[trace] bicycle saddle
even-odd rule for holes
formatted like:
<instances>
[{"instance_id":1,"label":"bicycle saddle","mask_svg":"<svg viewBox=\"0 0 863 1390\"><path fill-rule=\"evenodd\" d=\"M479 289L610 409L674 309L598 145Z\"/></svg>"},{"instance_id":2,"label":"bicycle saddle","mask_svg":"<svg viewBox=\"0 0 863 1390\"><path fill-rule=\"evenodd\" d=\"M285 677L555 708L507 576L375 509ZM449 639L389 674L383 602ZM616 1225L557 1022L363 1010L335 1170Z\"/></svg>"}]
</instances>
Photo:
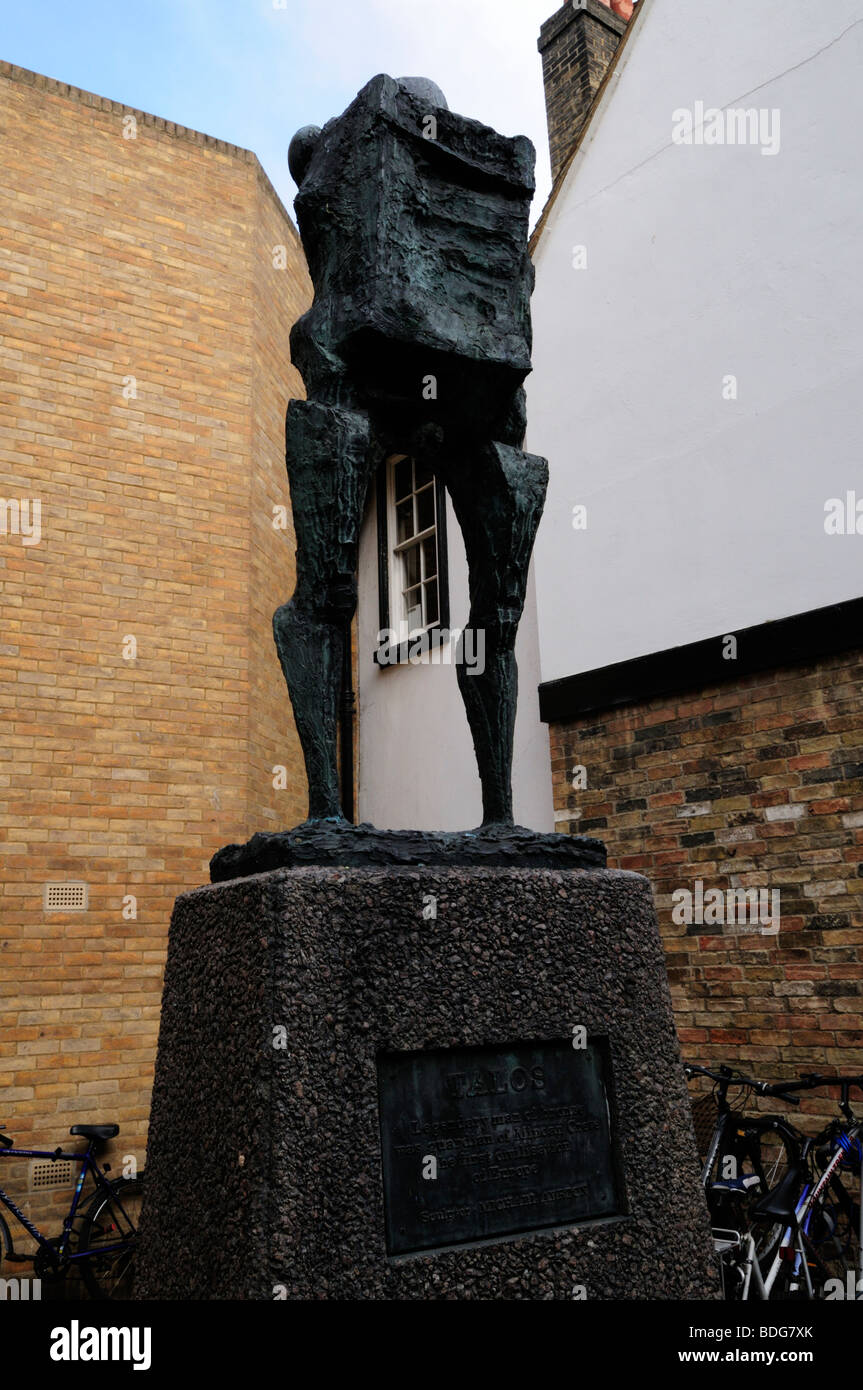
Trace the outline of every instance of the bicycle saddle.
<instances>
[{"instance_id":1,"label":"bicycle saddle","mask_svg":"<svg viewBox=\"0 0 863 1390\"><path fill-rule=\"evenodd\" d=\"M107 1140L116 1136L119 1132L119 1125L113 1124L92 1125L88 1124L80 1124L70 1127L70 1136L83 1137L95 1140Z\"/></svg>"},{"instance_id":2,"label":"bicycle saddle","mask_svg":"<svg viewBox=\"0 0 863 1390\"><path fill-rule=\"evenodd\" d=\"M803 1170L797 1165L792 1165L777 1186L757 1202L752 1212L753 1220L778 1221L796 1226L796 1210Z\"/></svg>"}]
</instances>

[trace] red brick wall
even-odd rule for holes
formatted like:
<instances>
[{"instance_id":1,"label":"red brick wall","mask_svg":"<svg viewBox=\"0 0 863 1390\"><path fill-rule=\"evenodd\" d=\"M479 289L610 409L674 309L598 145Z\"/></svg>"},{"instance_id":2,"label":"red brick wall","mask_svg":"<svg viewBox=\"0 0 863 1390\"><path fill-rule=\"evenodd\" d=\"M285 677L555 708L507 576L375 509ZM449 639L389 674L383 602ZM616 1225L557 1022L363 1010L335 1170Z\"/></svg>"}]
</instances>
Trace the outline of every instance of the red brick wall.
<instances>
[{"instance_id":1,"label":"red brick wall","mask_svg":"<svg viewBox=\"0 0 863 1390\"><path fill-rule=\"evenodd\" d=\"M555 804L563 830L600 836L608 845L610 866L645 873L654 887L684 1057L707 1064L723 1061L767 1078L793 1076L800 1070L863 1070L863 654L859 651L812 666L779 670L731 684L607 711L550 728ZM755 887L781 890L780 934L711 934L710 927L674 923L672 892L693 887L698 878L708 888ZM829 1100L812 1096L799 1113L834 1114ZM572 769L586 767L587 789L572 790Z\"/></svg>"}]
</instances>

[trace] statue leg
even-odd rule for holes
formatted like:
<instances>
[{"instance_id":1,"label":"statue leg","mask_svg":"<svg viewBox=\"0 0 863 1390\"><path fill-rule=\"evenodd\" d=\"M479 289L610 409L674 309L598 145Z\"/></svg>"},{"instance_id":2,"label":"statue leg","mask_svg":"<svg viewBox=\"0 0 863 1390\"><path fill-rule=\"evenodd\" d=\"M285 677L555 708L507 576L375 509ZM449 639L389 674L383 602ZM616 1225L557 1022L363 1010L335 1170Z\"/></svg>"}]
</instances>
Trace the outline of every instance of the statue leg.
<instances>
[{"instance_id":1,"label":"statue leg","mask_svg":"<svg viewBox=\"0 0 863 1390\"><path fill-rule=\"evenodd\" d=\"M514 647L525 598L529 562L543 506L548 478L547 461L508 444L486 443L445 471L445 479L465 542L469 571L470 611L468 626L473 634L473 653L485 655L473 668L463 662L465 636L460 639L457 661L457 679L472 734L482 788L483 824L513 824L511 774L517 689L517 669Z\"/></svg>"},{"instance_id":2,"label":"statue leg","mask_svg":"<svg viewBox=\"0 0 863 1390\"><path fill-rule=\"evenodd\" d=\"M286 417L286 459L297 544L297 584L291 601L277 609L272 620L276 647L289 692L306 767L309 789L309 817L313 819L342 817L337 758L338 705L341 688L345 633L355 612L358 535L369 469L369 423L365 414L313 401L291 400Z\"/></svg>"}]
</instances>

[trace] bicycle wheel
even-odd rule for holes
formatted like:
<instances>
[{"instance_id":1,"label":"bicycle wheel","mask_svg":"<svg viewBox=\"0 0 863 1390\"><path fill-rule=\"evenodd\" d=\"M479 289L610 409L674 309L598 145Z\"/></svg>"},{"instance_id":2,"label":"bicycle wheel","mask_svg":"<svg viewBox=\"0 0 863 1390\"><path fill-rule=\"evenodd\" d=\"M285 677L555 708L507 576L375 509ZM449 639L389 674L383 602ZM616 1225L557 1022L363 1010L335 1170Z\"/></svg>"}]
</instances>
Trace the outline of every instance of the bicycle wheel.
<instances>
[{"instance_id":1,"label":"bicycle wheel","mask_svg":"<svg viewBox=\"0 0 863 1390\"><path fill-rule=\"evenodd\" d=\"M12 1237L7 1224L2 1216L0 1216L0 1264L2 1264L13 1251L13 1246Z\"/></svg>"},{"instance_id":2,"label":"bicycle wheel","mask_svg":"<svg viewBox=\"0 0 863 1390\"><path fill-rule=\"evenodd\" d=\"M90 1297L96 1299L128 1300L131 1296L135 1246L143 1194L143 1174L133 1179L118 1179L111 1183L111 1195L99 1189L83 1213L77 1249L95 1252L76 1261ZM120 1246L101 1253L99 1247Z\"/></svg>"}]
</instances>

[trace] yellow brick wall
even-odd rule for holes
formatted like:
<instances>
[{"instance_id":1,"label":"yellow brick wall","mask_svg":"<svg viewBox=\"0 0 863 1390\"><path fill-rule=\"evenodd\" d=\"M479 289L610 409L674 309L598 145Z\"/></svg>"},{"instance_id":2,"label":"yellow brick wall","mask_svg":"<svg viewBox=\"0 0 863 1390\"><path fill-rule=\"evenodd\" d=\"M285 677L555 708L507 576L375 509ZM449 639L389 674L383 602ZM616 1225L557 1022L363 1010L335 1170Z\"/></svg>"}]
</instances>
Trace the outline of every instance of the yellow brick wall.
<instances>
[{"instance_id":1,"label":"yellow brick wall","mask_svg":"<svg viewBox=\"0 0 863 1390\"><path fill-rule=\"evenodd\" d=\"M55 1147L74 1121L117 1121L122 1133L108 1155L116 1171L122 1154L143 1160L167 930L174 896L207 880L208 859L217 847L274 824L289 825L305 815L304 777L270 630L271 611L293 591L293 535L272 528L272 504L288 500L283 457L283 416L288 394L302 389L289 364L288 327L310 302L310 287L295 231L252 154L139 112L132 140L124 107L0 63L0 322L0 493L6 499L42 499L41 541L25 546L21 534L0 534L0 1000L3 1017L0 1120L22 1144ZM89 883L88 911L46 914L42 885L69 879ZM289 791L274 792L270 767L288 765ZM287 248L287 268L273 268L272 245ZM18 1169L7 1185L19 1196L27 1173ZM137 916L124 915L124 896L137 898ZM128 636L138 643L134 660L123 655Z\"/></svg>"},{"instance_id":2,"label":"yellow brick wall","mask_svg":"<svg viewBox=\"0 0 863 1390\"><path fill-rule=\"evenodd\" d=\"M296 292L289 288L296 272L298 238L280 212L262 175L258 182L256 227L253 246L256 304L254 319L252 449L255 461L250 500L250 682L250 746L247 761L248 805L255 809L255 824L249 823L244 839L256 830L289 828L306 818L308 806L305 770L285 684L275 651L272 630L273 609L293 594L295 537L290 518L290 498L285 463L285 414L289 398L304 395L302 379L293 367L286 370L284 356L290 328L298 313ZM273 786L276 766L287 770L287 786L282 790ZM287 508L287 527L275 526L274 506Z\"/></svg>"}]
</instances>

